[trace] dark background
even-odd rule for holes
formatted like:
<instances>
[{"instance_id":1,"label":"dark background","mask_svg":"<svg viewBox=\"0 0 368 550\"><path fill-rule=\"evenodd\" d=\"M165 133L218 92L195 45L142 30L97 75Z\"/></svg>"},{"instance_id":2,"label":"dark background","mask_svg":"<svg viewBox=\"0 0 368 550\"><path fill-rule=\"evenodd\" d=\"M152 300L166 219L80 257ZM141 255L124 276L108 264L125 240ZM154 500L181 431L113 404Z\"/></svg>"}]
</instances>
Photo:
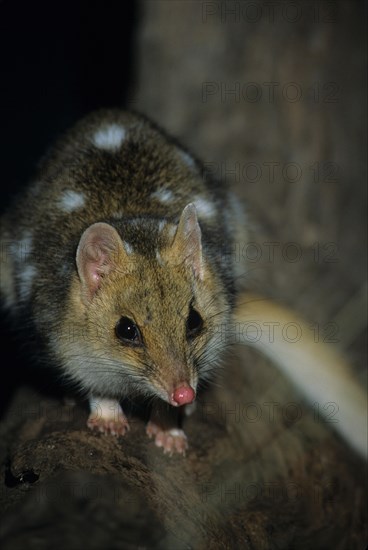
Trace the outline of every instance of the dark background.
<instances>
[{"instance_id":1,"label":"dark background","mask_svg":"<svg viewBox=\"0 0 368 550\"><path fill-rule=\"evenodd\" d=\"M1 140L0 144L2 208L13 193L31 177L36 163L57 135L69 127L83 115L99 107L123 106L132 76L133 58L132 52L133 30L138 16L136 2L90 2L83 0L61 2L2 0L0 5L0 78Z\"/></svg>"}]
</instances>

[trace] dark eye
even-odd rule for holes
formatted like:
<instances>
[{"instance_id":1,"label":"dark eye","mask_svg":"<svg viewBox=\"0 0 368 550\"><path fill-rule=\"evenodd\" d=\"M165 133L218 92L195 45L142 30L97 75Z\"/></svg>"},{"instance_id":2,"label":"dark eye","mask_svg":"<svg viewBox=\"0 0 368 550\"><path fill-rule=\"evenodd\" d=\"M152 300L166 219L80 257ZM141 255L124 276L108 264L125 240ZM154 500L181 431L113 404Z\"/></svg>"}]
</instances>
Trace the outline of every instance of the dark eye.
<instances>
[{"instance_id":1,"label":"dark eye","mask_svg":"<svg viewBox=\"0 0 368 550\"><path fill-rule=\"evenodd\" d=\"M193 338L199 334L203 326L203 320L200 314L191 306L190 305L189 313L186 325L187 335L188 338Z\"/></svg>"},{"instance_id":2,"label":"dark eye","mask_svg":"<svg viewBox=\"0 0 368 550\"><path fill-rule=\"evenodd\" d=\"M138 328L134 322L130 319L126 317L121 317L121 318L116 325L115 330L116 335L123 343L133 345L140 345L142 344L140 332Z\"/></svg>"}]
</instances>

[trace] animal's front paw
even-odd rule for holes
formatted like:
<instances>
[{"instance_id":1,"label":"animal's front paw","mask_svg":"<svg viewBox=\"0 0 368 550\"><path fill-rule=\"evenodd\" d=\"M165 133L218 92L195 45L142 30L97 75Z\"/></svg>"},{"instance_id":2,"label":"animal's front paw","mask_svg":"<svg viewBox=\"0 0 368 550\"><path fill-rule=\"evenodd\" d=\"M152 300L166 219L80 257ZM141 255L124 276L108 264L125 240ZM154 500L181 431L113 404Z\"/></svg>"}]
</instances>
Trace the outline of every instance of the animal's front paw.
<instances>
[{"instance_id":1,"label":"animal's front paw","mask_svg":"<svg viewBox=\"0 0 368 550\"><path fill-rule=\"evenodd\" d=\"M130 429L128 421L117 401L102 399L96 399L90 398L90 405L91 411L87 423L88 428L102 433L117 436L123 436Z\"/></svg>"},{"instance_id":2,"label":"animal's front paw","mask_svg":"<svg viewBox=\"0 0 368 550\"><path fill-rule=\"evenodd\" d=\"M146 428L146 433L150 438L154 437L156 446L163 448L164 453L169 453L170 457L174 452L185 455L186 450L188 449L188 445L187 438L183 430L176 428L164 429L152 421L149 421Z\"/></svg>"},{"instance_id":3,"label":"animal's front paw","mask_svg":"<svg viewBox=\"0 0 368 550\"><path fill-rule=\"evenodd\" d=\"M91 414L88 419L87 424L88 428L92 430L98 431L105 434L109 434L115 436L123 436L130 429L129 424L126 418L120 420L116 420L107 418L96 418L96 416Z\"/></svg>"}]
</instances>

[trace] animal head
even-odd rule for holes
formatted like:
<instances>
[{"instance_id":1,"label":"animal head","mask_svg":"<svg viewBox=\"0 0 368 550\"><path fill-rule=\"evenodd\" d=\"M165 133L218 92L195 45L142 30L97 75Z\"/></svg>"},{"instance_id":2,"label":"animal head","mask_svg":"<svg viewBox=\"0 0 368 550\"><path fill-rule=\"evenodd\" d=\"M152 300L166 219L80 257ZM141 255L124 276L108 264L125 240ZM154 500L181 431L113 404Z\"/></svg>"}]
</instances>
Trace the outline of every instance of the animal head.
<instances>
[{"instance_id":1,"label":"animal head","mask_svg":"<svg viewBox=\"0 0 368 550\"><path fill-rule=\"evenodd\" d=\"M81 237L76 255L77 277L73 285L71 314L84 325L83 338L74 340L72 345L64 344L64 353L74 360L72 376L92 392L123 397L127 392L138 391L149 396L158 396L175 407L194 401L199 379L206 379L212 374L222 348L219 326L227 321L229 307L223 290L203 252L201 232L194 204L189 204L184 208L178 224L157 221L146 226L142 220L131 221L130 230L145 233L145 242L151 242L155 244L143 252L120 236L114 227L105 223L96 223L87 228Z\"/></svg>"}]
</instances>

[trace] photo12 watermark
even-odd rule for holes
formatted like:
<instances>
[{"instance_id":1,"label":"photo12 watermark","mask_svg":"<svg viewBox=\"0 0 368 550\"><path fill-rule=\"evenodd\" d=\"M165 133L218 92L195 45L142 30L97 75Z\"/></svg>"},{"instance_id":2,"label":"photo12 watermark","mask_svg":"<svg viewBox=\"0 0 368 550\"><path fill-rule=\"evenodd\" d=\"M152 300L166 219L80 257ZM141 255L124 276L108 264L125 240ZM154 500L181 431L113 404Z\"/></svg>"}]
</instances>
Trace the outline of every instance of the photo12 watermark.
<instances>
[{"instance_id":1,"label":"photo12 watermark","mask_svg":"<svg viewBox=\"0 0 368 550\"><path fill-rule=\"evenodd\" d=\"M340 102L341 88L338 82L332 81L323 82L317 81L310 83L304 83L293 81L284 82L274 81L266 81L262 82L250 81L245 82L237 81L207 81L202 83L201 95L202 103L237 104L244 102L253 104L262 102L271 104L307 102L317 104L335 104Z\"/></svg>"},{"instance_id":2,"label":"photo12 watermark","mask_svg":"<svg viewBox=\"0 0 368 550\"><path fill-rule=\"evenodd\" d=\"M293 264L306 260L310 263L319 264L333 264L339 262L338 245L334 242L315 242L311 245L307 247L295 241L286 242L272 241L265 241L263 242L237 242L229 244L225 242L220 244L220 260L224 262L230 261L234 264L239 263L250 266L258 263L267 264L273 264L281 262ZM203 250L206 251L206 245Z\"/></svg>"},{"instance_id":3,"label":"photo12 watermark","mask_svg":"<svg viewBox=\"0 0 368 550\"><path fill-rule=\"evenodd\" d=\"M314 422L319 423L330 423L335 424L339 422L339 407L338 403L331 401L321 403L316 401L307 408L298 402L292 401L285 403L281 403L277 401L265 401L261 402L253 401L246 402L235 400L230 402L226 401L207 401L199 403L197 413L200 419L204 421L209 422L214 419L225 424L229 423L236 424L252 424L260 422L273 425L280 423L290 426L300 422L307 413L308 417L312 413Z\"/></svg>"},{"instance_id":4,"label":"photo12 watermark","mask_svg":"<svg viewBox=\"0 0 368 550\"><path fill-rule=\"evenodd\" d=\"M327 184L338 183L341 178L341 169L337 162L329 160L310 162L312 163L284 162L277 160L266 160L261 162L249 161L245 162L233 161L218 162L214 161L205 161L203 164L203 175L205 179L207 175L220 179L224 182L251 184L262 182L262 183L275 184L282 182L293 184L306 181L316 184L326 183Z\"/></svg>"},{"instance_id":5,"label":"photo12 watermark","mask_svg":"<svg viewBox=\"0 0 368 550\"><path fill-rule=\"evenodd\" d=\"M340 326L334 321L327 322L323 324L316 323L302 324L296 321L284 322L271 320L267 321L260 321L256 319L249 319L246 323L232 322L224 324L219 324L216 326L215 333L218 342L226 345L235 344L245 344L249 346L255 345L260 342L272 344L280 340L292 345L300 343L305 337L309 343L317 343L335 344L341 341Z\"/></svg>"},{"instance_id":6,"label":"photo12 watermark","mask_svg":"<svg viewBox=\"0 0 368 550\"><path fill-rule=\"evenodd\" d=\"M222 24L230 23L249 24L253 24L265 22L271 25L283 22L290 25L303 21L316 24L329 24L337 22L338 18L338 7L334 1L330 0L326 0L322 2L311 0L309 2L274 0L228 0L224 1L216 0L206 0L202 2L201 10L202 24L218 22Z\"/></svg>"},{"instance_id":7,"label":"photo12 watermark","mask_svg":"<svg viewBox=\"0 0 368 550\"><path fill-rule=\"evenodd\" d=\"M334 499L337 493L338 485L334 482L327 483L323 484L319 483L312 483L308 486L292 481L264 481L234 482L230 481L217 482L210 482L201 484L200 489L200 494L201 502L205 504L212 504L216 503L222 506L228 505L232 506L251 502L276 503L296 502L301 499L309 498L315 503Z\"/></svg>"}]
</instances>

